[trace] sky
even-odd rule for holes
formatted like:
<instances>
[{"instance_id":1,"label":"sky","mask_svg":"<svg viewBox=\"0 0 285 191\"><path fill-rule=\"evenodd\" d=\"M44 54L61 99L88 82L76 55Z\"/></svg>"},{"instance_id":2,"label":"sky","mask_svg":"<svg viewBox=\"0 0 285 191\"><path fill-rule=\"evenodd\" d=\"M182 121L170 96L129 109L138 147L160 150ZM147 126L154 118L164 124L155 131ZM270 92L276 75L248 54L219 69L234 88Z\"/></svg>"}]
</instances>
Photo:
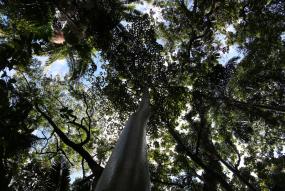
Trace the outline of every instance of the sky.
<instances>
[{"instance_id":1,"label":"sky","mask_svg":"<svg viewBox=\"0 0 285 191\"><path fill-rule=\"evenodd\" d=\"M54 62L47 68L45 72L46 72L47 76L51 75L54 76L58 75L62 77L63 77L68 74L69 70L69 67L68 67L66 59L60 59L62 60L58 60Z\"/></svg>"},{"instance_id":2,"label":"sky","mask_svg":"<svg viewBox=\"0 0 285 191\"><path fill-rule=\"evenodd\" d=\"M55 77L57 75L61 76L59 77L64 77L69 72L69 68L66 59L59 59L61 60L57 60L54 62L49 66L44 69L44 74L48 75L46 76L50 76ZM43 64L41 65L45 65L48 59L48 56L33 56Z\"/></svg>"}]
</instances>

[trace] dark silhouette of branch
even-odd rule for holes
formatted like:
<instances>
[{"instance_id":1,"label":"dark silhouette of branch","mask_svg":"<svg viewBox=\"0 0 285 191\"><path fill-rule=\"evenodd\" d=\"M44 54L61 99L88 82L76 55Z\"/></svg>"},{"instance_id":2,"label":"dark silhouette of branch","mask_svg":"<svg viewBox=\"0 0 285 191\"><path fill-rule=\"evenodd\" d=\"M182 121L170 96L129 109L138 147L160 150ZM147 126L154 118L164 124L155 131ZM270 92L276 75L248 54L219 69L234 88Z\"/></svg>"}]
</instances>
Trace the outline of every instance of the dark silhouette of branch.
<instances>
[{"instance_id":1,"label":"dark silhouette of branch","mask_svg":"<svg viewBox=\"0 0 285 191\"><path fill-rule=\"evenodd\" d=\"M59 149L61 152L65 157L71 166L75 166L74 165L71 161L68 156L62 148Z\"/></svg>"},{"instance_id":2,"label":"dark silhouette of branch","mask_svg":"<svg viewBox=\"0 0 285 191\"><path fill-rule=\"evenodd\" d=\"M240 172L226 161L222 159L222 158L218 153L215 147L211 141L210 140L208 134L210 133L206 131L202 135L204 139L205 142L206 140L206 148L210 153L215 155L215 158L217 158L231 171L238 177L240 181L247 185L249 189L253 191L257 191L257 190L254 185L253 185L246 180L240 173ZM206 120L204 114L205 114L203 110L202 106L200 106L200 110L199 112L201 123L200 128L204 131L208 129L206 126ZM199 106L200 105L202 100L199 100L200 102Z\"/></svg>"},{"instance_id":3,"label":"dark silhouette of branch","mask_svg":"<svg viewBox=\"0 0 285 191\"><path fill-rule=\"evenodd\" d=\"M82 96L83 96L83 100L86 106L86 108L85 112L88 118L88 133L89 137L85 138L88 139L86 138L90 139L90 135L91 125L91 121L92 123L91 117L89 113L89 107L85 93L83 93Z\"/></svg>"},{"instance_id":4,"label":"dark silhouette of branch","mask_svg":"<svg viewBox=\"0 0 285 191\"><path fill-rule=\"evenodd\" d=\"M234 99L226 98L221 98L223 99L229 104L237 107L241 106L242 107L248 107L246 108L250 107L262 109L276 111L276 112L280 112L285 113L285 106L280 106L276 105L272 106L270 105L258 104L246 102L239 101Z\"/></svg>"},{"instance_id":5,"label":"dark silhouette of branch","mask_svg":"<svg viewBox=\"0 0 285 191\"><path fill-rule=\"evenodd\" d=\"M87 177L86 176L84 165L84 158L82 158L81 161L81 165L83 178Z\"/></svg>"},{"instance_id":6,"label":"dark silhouette of branch","mask_svg":"<svg viewBox=\"0 0 285 191\"><path fill-rule=\"evenodd\" d=\"M225 141L229 146L230 144L230 146L237 155L238 156L238 160L234 166L236 169L237 169L240 164L241 160L241 155L238 150L234 144L230 139L226 139Z\"/></svg>"},{"instance_id":7,"label":"dark silhouette of branch","mask_svg":"<svg viewBox=\"0 0 285 191\"><path fill-rule=\"evenodd\" d=\"M213 169L211 168L202 161L197 155L193 154L191 150L185 145L180 136L170 125L169 123L167 126L167 128L170 134L185 153L188 156L198 165L206 171L207 171L214 176L224 189L228 191L232 191L234 190L232 186L225 180L225 177L220 174Z\"/></svg>"},{"instance_id":8,"label":"dark silhouette of branch","mask_svg":"<svg viewBox=\"0 0 285 191\"><path fill-rule=\"evenodd\" d=\"M81 123L78 123L74 121L70 121L66 122L69 123L75 126L79 127L79 129L83 129L84 130L86 134L86 138L80 143L78 145L82 146L89 142L90 138L90 131L82 124L84 117L81 121Z\"/></svg>"},{"instance_id":9,"label":"dark silhouette of branch","mask_svg":"<svg viewBox=\"0 0 285 191\"><path fill-rule=\"evenodd\" d=\"M218 157L219 159L222 163L223 164L232 172L236 175L239 179L240 180L246 185L247 185L248 188L253 191L257 191L257 188L253 185L240 174L239 170L234 167L225 160L223 159L219 156Z\"/></svg>"},{"instance_id":10,"label":"dark silhouette of branch","mask_svg":"<svg viewBox=\"0 0 285 191\"><path fill-rule=\"evenodd\" d=\"M35 107L38 112L46 119L53 128L55 132L59 137L66 145L70 147L83 157L86 161L93 174L94 174L98 180L103 170L103 166L102 168L97 162L96 163L92 157L82 146L75 143L68 138L65 134L55 123L49 115L48 115L43 111L42 111L38 105L39 104L35 104Z\"/></svg>"}]
</instances>

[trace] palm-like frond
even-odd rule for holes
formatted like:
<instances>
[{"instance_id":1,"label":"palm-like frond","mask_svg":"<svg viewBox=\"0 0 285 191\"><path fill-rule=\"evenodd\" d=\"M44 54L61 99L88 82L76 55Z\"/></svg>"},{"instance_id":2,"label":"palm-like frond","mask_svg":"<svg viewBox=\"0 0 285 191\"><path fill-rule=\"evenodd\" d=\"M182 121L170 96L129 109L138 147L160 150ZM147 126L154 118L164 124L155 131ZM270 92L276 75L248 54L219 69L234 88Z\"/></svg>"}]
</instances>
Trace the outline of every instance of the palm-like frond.
<instances>
[{"instance_id":1,"label":"palm-like frond","mask_svg":"<svg viewBox=\"0 0 285 191\"><path fill-rule=\"evenodd\" d=\"M91 55L92 53L88 46L81 46L83 47L78 47L78 49L73 51L70 51L67 60L67 62L69 66L71 78L73 80L78 78L82 76L86 71L88 67L91 63L94 65Z\"/></svg>"},{"instance_id":2,"label":"palm-like frond","mask_svg":"<svg viewBox=\"0 0 285 191\"><path fill-rule=\"evenodd\" d=\"M32 191L70 191L70 173L69 166L66 161L62 156L58 156L52 163L51 167L49 167L40 161L34 159L30 162L24 166L22 168L17 175L14 176L13 179L14 180L11 185L11 190Z\"/></svg>"},{"instance_id":3,"label":"palm-like frond","mask_svg":"<svg viewBox=\"0 0 285 191\"><path fill-rule=\"evenodd\" d=\"M53 191L68 191L70 188L70 170L66 160L61 156L60 156L53 161L50 171L49 175L48 190Z\"/></svg>"},{"instance_id":4,"label":"palm-like frond","mask_svg":"<svg viewBox=\"0 0 285 191\"><path fill-rule=\"evenodd\" d=\"M65 45L57 47L55 49L51 51L48 59L46 63L46 66L50 66L51 64L57 60L64 59L67 57L68 57L69 48Z\"/></svg>"}]
</instances>

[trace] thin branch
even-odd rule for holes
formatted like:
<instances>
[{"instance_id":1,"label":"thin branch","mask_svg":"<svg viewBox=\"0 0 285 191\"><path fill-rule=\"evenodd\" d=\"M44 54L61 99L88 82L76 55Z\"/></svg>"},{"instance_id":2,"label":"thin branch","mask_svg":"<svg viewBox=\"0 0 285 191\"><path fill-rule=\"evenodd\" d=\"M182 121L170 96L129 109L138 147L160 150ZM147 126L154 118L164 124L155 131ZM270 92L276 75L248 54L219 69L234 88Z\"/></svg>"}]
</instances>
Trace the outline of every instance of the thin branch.
<instances>
[{"instance_id":1,"label":"thin branch","mask_svg":"<svg viewBox=\"0 0 285 191\"><path fill-rule=\"evenodd\" d=\"M232 191L234 190L231 185L227 182L223 176L208 166L197 156L194 154L192 152L188 147L184 145L184 143L181 138L179 134L171 127L169 123L168 122L167 127L168 131L177 143L179 145L180 145L183 150L186 154L188 156L197 164L205 170L209 172L211 175L216 177L216 178L220 183L223 188L228 191Z\"/></svg>"},{"instance_id":2,"label":"thin branch","mask_svg":"<svg viewBox=\"0 0 285 191\"><path fill-rule=\"evenodd\" d=\"M86 136L85 140L84 140L80 143L78 145L82 146L89 142L90 138L90 132L82 123L82 121L84 118L81 120L81 124L78 123L74 121L68 121L67 123L71 124L75 126L79 127L79 128L84 130L86 134Z\"/></svg>"},{"instance_id":3,"label":"thin branch","mask_svg":"<svg viewBox=\"0 0 285 191\"><path fill-rule=\"evenodd\" d=\"M51 139L54 134L54 131L52 131L51 135L47 138L45 134L44 135L43 131L41 131L42 135L46 138L44 138L46 142L44 146L41 148L41 152L46 148L48 144L50 139Z\"/></svg>"},{"instance_id":4,"label":"thin branch","mask_svg":"<svg viewBox=\"0 0 285 191\"><path fill-rule=\"evenodd\" d=\"M92 175L86 176L84 179L83 177L83 181L82 179L78 184L83 184L88 181L92 179L94 176L94 174L90 174Z\"/></svg>"},{"instance_id":5,"label":"thin branch","mask_svg":"<svg viewBox=\"0 0 285 191\"><path fill-rule=\"evenodd\" d=\"M200 128L198 130L198 135L196 145L195 154L197 155L199 153L199 149L201 140L202 132L203 131L205 130L204 117L204 112L202 111L199 112L200 118L200 122L201 120L200 124Z\"/></svg>"},{"instance_id":6,"label":"thin branch","mask_svg":"<svg viewBox=\"0 0 285 191\"><path fill-rule=\"evenodd\" d=\"M257 188L253 185L250 183L249 182L247 179L240 174L239 170L235 168L225 160L223 159L219 156L218 156L220 161L231 171L246 185L247 185L249 189L253 191L257 191Z\"/></svg>"},{"instance_id":7,"label":"thin branch","mask_svg":"<svg viewBox=\"0 0 285 191\"><path fill-rule=\"evenodd\" d=\"M95 178L99 178L103 170L103 166L102 168L97 162L96 163L90 154L81 146L77 144L72 141L66 136L64 132L62 132L49 115L48 115L43 111L42 111L38 105L39 104L35 104L35 107L38 112L45 118L54 129L55 132L66 145L70 147L82 156L86 161L93 174L97 177Z\"/></svg>"},{"instance_id":8,"label":"thin branch","mask_svg":"<svg viewBox=\"0 0 285 191\"><path fill-rule=\"evenodd\" d=\"M232 146L232 148L237 155L238 156L238 160L234 166L237 170L239 165L240 165L241 159L241 155L238 150L234 144L231 140L225 140L226 143L230 145L231 148Z\"/></svg>"},{"instance_id":9,"label":"thin branch","mask_svg":"<svg viewBox=\"0 0 285 191\"><path fill-rule=\"evenodd\" d=\"M232 99L227 98L227 101L232 104L236 106L237 105L241 105L245 107L251 107L258 108L262 109L275 111L285 113L285 106L281 106L275 105L274 106L261 104L257 104L245 102L240 101Z\"/></svg>"},{"instance_id":10,"label":"thin branch","mask_svg":"<svg viewBox=\"0 0 285 191\"><path fill-rule=\"evenodd\" d=\"M198 4L198 0L192 0L194 1L193 4L193 12L196 13L197 11Z\"/></svg>"},{"instance_id":11,"label":"thin branch","mask_svg":"<svg viewBox=\"0 0 285 191\"><path fill-rule=\"evenodd\" d=\"M85 112L88 118L88 127L89 133L90 135L91 125L91 121L92 123L91 117L88 111L89 110L89 106L86 98L86 96L83 92L83 96L82 94L84 102L86 106L86 108Z\"/></svg>"},{"instance_id":12,"label":"thin branch","mask_svg":"<svg viewBox=\"0 0 285 191\"><path fill-rule=\"evenodd\" d=\"M208 20L206 21L207 25L205 29L202 33L203 34L197 35L195 31L193 31L188 35L191 36L191 37L188 43L187 44L187 56L188 60L190 58L192 46L195 41L204 37L210 32L211 26L210 16L211 16L215 9L215 1L213 0L211 4L211 6L210 11L206 14L203 16ZM191 20L192 18L192 11L189 10L185 4L186 3L182 0L177 0L178 3L182 9L188 19ZM197 1L194 1L193 12L194 13L196 13L197 7ZM192 28L194 27L190 25L190 28Z\"/></svg>"},{"instance_id":13,"label":"thin branch","mask_svg":"<svg viewBox=\"0 0 285 191\"><path fill-rule=\"evenodd\" d=\"M61 153L62 153L70 164L71 166L75 166L74 165L69 158L66 153L61 147L60 149Z\"/></svg>"},{"instance_id":14,"label":"thin branch","mask_svg":"<svg viewBox=\"0 0 285 191\"><path fill-rule=\"evenodd\" d=\"M209 137L208 140L208 141L210 145L212 145L210 150L209 145L207 148L211 153L212 154L216 156L223 164L239 178L244 184L248 186L249 189L253 191L257 191L257 189L251 184L239 173L238 169L236 169L226 161L221 158L213 144L209 141ZM205 118L204 114L203 107L200 106L199 112L201 123L200 129L201 128L204 132L207 129L205 125ZM207 141L207 136L203 135L206 139ZM201 103L202 100L200 98L200 103ZM202 104L198 104L200 105Z\"/></svg>"},{"instance_id":15,"label":"thin branch","mask_svg":"<svg viewBox=\"0 0 285 191\"><path fill-rule=\"evenodd\" d=\"M84 162L84 158L82 157L81 161L81 165L83 178L85 178L86 174L85 176L86 172L85 174Z\"/></svg>"}]
</instances>

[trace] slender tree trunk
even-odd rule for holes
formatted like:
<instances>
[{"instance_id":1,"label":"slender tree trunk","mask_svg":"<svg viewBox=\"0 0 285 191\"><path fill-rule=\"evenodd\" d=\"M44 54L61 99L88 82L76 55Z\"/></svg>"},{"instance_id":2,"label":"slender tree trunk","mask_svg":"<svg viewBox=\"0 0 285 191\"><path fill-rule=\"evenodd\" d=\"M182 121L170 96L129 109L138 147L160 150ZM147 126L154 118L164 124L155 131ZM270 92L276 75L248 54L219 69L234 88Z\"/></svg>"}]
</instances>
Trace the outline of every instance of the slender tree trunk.
<instances>
[{"instance_id":1,"label":"slender tree trunk","mask_svg":"<svg viewBox=\"0 0 285 191\"><path fill-rule=\"evenodd\" d=\"M203 174L203 177L205 181L203 187L203 191L216 191L217 189L218 181L216 177L210 172L206 170ZM215 169L216 169L216 171L220 171L221 166L220 165L218 161L216 160L212 160L208 162L210 163L208 164L210 168ZM217 170L218 168L220 170Z\"/></svg>"},{"instance_id":2,"label":"slender tree trunk","mask_svg":"<svg viewBox=\"0 0 285 191\"><path fill-rule=\"evenodd\" d=\"M10 176L9 178L9 173L7 172L7 168L5 168L5 164L4 166L5 160L3 154L4 153L3 149L0 148L0 186L1 190L6 191L10 190L9 189L9 184L11 180Z\"/></svg>"},{"instance_id":3,"label":"slender tree trunk","mask_svg":"<svg viewBox=\"0 0 285 191\"><path fill-rule=\"evenodd\" d=\"M204 138L198 143L198 147L195 148L198 149L200 144L201 150L204 152L200 153L203 155L207 162L206 162L208 166L212 169L214 169L217 173L222 174L222 169L220 164L218 160L215 156L216 155L212 155L214 148L214 146L210 138L210 133L209 126L207 123L205 116L205 112L203 108L202 106L199 112L200 120L200 130L199 128L200 136ZM215 191L217 190L218 182L217 178L211 174L212 173L207 170L203 173L204 180L205 180L203 188L203 191Z\"/></svg>"},{"instance_id":4,"label":"slender tree trunk","mask_svg":"<svg viewBox=\"0 0 285 191\"><path fill-rule=\"evenodd\" d=\"M145 127L150 114L149 102L149 98L144 98L139 107L138 111L133 114L129 119L123 131L120 136L118 141L106 166L97 184L95 191L150 191L150 179L148 165L147 161L146 142L146 131Z\"/></svg>"}]
</instances>

